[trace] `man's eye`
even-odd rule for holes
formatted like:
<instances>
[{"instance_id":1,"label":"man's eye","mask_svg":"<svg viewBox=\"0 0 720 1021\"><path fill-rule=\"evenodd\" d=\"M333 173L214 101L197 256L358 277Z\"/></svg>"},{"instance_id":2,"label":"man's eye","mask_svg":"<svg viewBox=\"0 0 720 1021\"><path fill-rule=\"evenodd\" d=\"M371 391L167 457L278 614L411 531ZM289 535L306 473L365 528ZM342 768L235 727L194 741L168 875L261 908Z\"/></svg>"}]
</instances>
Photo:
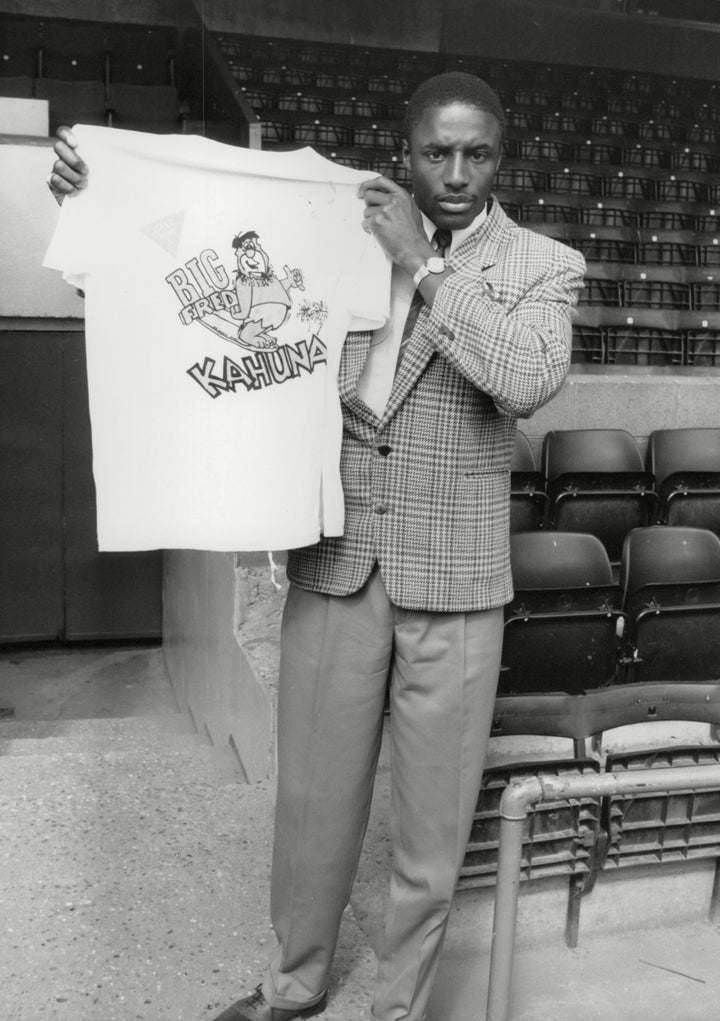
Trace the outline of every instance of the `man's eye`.
<instances>
[{"instance_id":1,"label":"man's eye","mask_svg":"<svg viewBox=\"0 0 720 1021\"><path fill-rule=\"evenodd\" d=\"M435 151L427 152L427 158L432 162L439 162L443 159L443 154L439 152Z\"/></svg>"},{"instance_id":2,"label":"man's eye","mask_svg":"<svg viewBox=\"0 0 720 1021\"><path fill-rule=\"evenodd\" d=\"M472 154L471 159L475 162L479 163L484 162L487 158L487 153L483 152L476 152Z\"/></svg>"}]
</instances>

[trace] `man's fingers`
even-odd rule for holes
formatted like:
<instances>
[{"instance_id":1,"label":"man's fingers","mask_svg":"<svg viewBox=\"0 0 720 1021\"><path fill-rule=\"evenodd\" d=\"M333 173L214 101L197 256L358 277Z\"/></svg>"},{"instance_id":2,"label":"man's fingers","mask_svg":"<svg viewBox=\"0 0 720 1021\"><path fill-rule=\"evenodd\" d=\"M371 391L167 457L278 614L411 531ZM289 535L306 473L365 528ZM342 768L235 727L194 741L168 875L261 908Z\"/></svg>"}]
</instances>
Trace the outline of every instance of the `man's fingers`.
<instances>
[{"instance_id":1,"label":"man's fingers","mask_svg":"<svg viewBox=\"0 0 720 1021\"><path fill-rule=\"evenodd\" d=\"M358 193L359 197L367 199L368 192L376 192L382 194L389 194L396 193L403 190L396 183L389 179L384 177L376 177L362 183L359 187Z\"/></svg>"}]
</instances>

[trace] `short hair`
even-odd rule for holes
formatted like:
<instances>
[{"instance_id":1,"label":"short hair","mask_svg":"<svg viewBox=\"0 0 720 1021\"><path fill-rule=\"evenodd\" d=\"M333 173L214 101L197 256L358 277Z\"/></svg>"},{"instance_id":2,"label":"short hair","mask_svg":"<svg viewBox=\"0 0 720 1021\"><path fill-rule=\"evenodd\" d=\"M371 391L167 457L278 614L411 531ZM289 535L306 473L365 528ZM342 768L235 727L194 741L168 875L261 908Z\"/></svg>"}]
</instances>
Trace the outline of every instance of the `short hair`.
<instances>
[{"instance_id":1,"label":"short hair","mask_svg":"<svg viewBox=\"0 0 720 1021\"><path fill-rule=\"evenodd\" d=\"M460 103L491 114L497 119L503 134L505 129L505 117L501 100L495 91L485 82L477 76L464 72L447 72L430 78L417 87L409 99L404 118L404 133L406 140L410 140L412 132L429 108L449 105L455 103Z\"/></svg>"}]
</instances>

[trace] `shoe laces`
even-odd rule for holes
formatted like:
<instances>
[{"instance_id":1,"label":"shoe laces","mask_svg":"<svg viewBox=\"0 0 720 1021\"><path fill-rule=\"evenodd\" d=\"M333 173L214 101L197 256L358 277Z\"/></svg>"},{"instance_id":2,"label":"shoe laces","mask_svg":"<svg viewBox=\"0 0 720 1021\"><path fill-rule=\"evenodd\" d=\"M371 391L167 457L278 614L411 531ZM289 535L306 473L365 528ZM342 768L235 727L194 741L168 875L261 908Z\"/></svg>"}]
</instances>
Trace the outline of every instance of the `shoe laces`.
<instances>
[{"instance_id":1,"label":"shoe laces","mask_svg":"<svg viewBox=\"0 0 720 1021\"><path fill-rule=\"evenodd\" d=\"M266 1003L262 990L262 986L260 983L251 995L247 998L246 1005L249 1007L254 1007L262 1005Z\"/></svg>"}]
</instances>

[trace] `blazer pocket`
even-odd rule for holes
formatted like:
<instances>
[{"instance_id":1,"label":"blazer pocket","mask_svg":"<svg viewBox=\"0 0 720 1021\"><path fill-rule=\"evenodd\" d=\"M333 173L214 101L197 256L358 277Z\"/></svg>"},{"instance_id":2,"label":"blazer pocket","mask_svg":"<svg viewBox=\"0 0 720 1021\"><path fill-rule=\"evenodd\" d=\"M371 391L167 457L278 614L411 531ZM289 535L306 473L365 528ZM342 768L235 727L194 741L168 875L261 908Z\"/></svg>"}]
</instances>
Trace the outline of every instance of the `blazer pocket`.
<instances>
[{"instance_id":1,"label":"blazer pocket","mask_svg":"<svg viewBox=\"0 0 720 1021\"><path fill-rule=\"evenodd\" d=\"M486 469L480 468L470 469L462 473L462 478L470 479L477 478L490 478L495 477L500 478L506 475L509 476L509 472L504 469L498 468L490 468Z\"/></svg>"}]
</instances>

